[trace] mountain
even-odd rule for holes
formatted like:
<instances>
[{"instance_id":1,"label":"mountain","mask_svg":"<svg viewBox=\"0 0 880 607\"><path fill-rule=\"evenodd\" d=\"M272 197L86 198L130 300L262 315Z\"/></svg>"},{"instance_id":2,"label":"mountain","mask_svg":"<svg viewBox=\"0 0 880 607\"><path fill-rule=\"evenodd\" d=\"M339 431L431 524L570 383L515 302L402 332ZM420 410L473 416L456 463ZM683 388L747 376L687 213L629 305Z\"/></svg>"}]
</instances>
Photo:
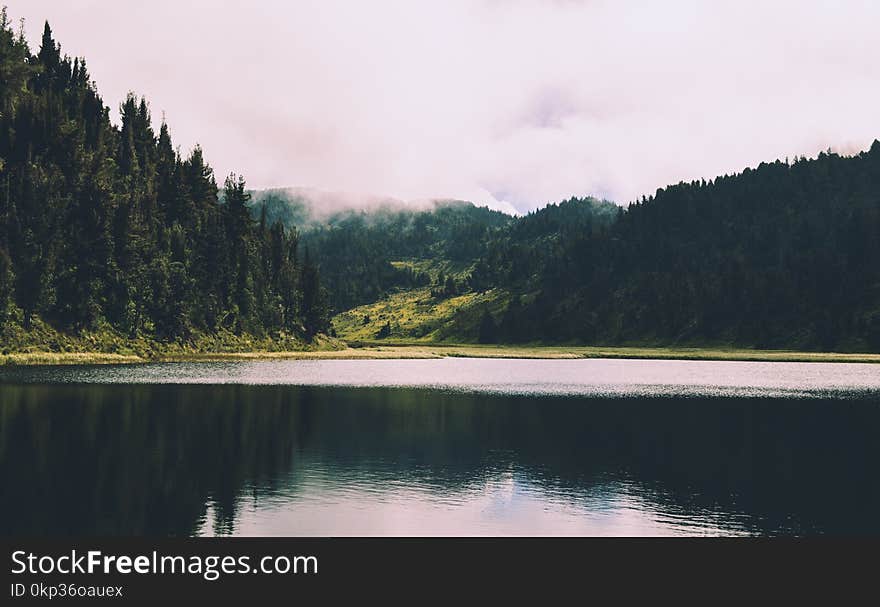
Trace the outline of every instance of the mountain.
<instances>
[{"instance_id":1,"label":"mountain","mask_svg":"<svg viewBox=\"0 0 880 607\"><path fill-rule=\"evenodd\" d=\"M562 209L550 207L518 222L493 242L479 264L487 269L486 285L503 287L517 294L501 315L494 317L500 338L509 341L573 342L597 344L727 344L752 347L857 351L880 350L880 143L875 141L870 150L851 157L822 152L816 159L766 163L734 175L671 186L620 211L611 224L575 230L551 219ZM549 226L544 236L535 237L528 223Z\"/></svg>"},{"instance_id":2,"label":"mountain","mask_svg":"<svg viewBox=\"0 0 880 607\"><path fill-rule=\"evenodd\" d=\"M463 201L438 200L407 203L389 198L341 198L332 194L291 188L253 192L250 209L254 218L266 217L266 221L280 220L287 226L298 230L303 248L317 264L332 307L339 312L355 306L376 301L393 290L427 285L445 269L446 273L466 271L483 253L492 234L514 220L511 216Z\"/></svg>"},{"instance_id":3,"label":"mountain","mask_svg":"<svg viewBox=\"0 0 880 607\"><path fill-rule=\"evenodd\" d=\"M541 270L560 239L608 228L622 211L616 204L591 198L571 199L519 218L461 201L433 201L416 206L387 198L365 208L328 212L313 192L289 189L253 193L251 210L254 217L279 218L300 231L301 242L320 269L335 314L334 327L342 338L365 342L376 338L472 341L480 338L480 326L488 309L500 315L515 292L518 282L511 277L531 275Z\"/></svg>"}]
</instances>

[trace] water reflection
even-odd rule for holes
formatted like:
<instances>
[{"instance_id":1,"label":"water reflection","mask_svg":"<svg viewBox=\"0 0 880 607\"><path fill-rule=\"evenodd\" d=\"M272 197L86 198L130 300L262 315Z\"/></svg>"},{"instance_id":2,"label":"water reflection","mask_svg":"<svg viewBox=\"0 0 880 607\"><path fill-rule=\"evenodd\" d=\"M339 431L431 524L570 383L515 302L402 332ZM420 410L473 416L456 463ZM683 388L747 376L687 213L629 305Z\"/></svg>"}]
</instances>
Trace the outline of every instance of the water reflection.
<instances>
[{"instance_id":1,"label":"water reflection","mask_svg":"<svg viewBox=\"0 0 880 607\"><path fill-rule=\"evenodd\" d=\"M408 389L221 385L19 385L0 386L0 534L5 535L99 534L124 535L255 534L259 535L490 534L584 535L880 533L876 512L880 511L880 401L874 396L844 399L744 398L578 398L487 395Z\"/></svg>"}]
</instances>

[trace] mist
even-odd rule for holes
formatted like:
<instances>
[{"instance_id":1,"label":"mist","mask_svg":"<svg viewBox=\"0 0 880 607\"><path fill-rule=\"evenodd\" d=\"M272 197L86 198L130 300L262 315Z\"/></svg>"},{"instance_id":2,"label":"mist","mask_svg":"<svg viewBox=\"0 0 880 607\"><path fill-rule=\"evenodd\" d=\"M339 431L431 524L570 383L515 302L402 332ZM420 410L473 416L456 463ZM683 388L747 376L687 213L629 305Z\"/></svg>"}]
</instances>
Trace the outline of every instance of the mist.
<instances>
[{"instance_id":1,"label":"mist","mask_svg":"<svg viewBox=\"0 0 880 607\"><path fill-rule=\"evenodd\" d=\"M293 187L354 194L359 199L463 199L510 212L524 212L572 196L594 196L625 203L671 183L735 172L764 160L814 154L828 148L850 153L867 148L880 134L880 68L875 49L880 5L874 2L635 2L539 0L418 2L387 0L365 3L335 1L175 2L123 3L99 0L60 3L47 0L7 0L11 18L25 17L32 48L37 50L43 21L48 18L67 55L84 56L106 103L114 109L130 89L148 98L157 124L164 113L175 141L185 151L200 142L220 181L227 172L243 173L251 189Z\"/></svg>"},{"instance_id":2,"label":"mist","mask_svg":"<svg viewBox=\"0 0 880 607\"><path fill-rule=\"evenodd\" d=\"M282 203L289 207L293 223L300 227L316 223L321 224L334 217L351 212L387 210L392 212L404 210L415 211L433 210L442 201L425 199L411 200L406 201L389 197L384 197L347 192L329 191L299 187L288 187L284 188L268 188L250 192L250 204L257 209L266 202Z\"/></svg>"}]
</instances>

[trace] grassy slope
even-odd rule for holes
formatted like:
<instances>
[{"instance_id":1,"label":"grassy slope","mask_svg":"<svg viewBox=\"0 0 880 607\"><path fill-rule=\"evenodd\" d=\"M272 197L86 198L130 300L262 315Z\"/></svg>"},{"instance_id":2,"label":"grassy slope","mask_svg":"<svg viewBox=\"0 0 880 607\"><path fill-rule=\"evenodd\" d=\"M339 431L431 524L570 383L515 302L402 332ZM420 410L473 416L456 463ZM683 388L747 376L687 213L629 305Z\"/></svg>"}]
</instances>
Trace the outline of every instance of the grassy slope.
<instances>
[{"instance_id":1,"label":"grassy slope","mask_svg":"<svg viewBox=\"0 0 880 607\"><path fill-rule=\"evenodd\" d=\"M433 297L430 292L437 286L395 291L378 301L360 306L337 315L333 320L333 326L339 338L350 343L375 341L379 332L387 322L391 327L391 334L382 343L411 343L464 342L463 335L477 335L476 329L486 308L498 317L506 307L509 296L506 292L497 289L481 293L467 293L451 297ZM440 275L453 277L456 281L465 282L471 270L471 265L423 259L409 259L391 262L397 268L407 268L429 275L434 283Z\"/></svg>"},{"instance_id":2,"label":"grassy slope","mask_svg":"<svg viewBox=\"0 0 880 607\"><path fill-rule=\"evenodd\" d=\"M499 291L491 291L484 293L469 293L445 299L431 297L431 287L409 290L403 290L390 294L379 301L361 306L337 315L333 320L333 326L339 339L349 342L375 341L379 332L386 323L391 325L391 334L386 342L430 342L448 341L463 333L460 328L463 324L478 323L485 307L495 311L503 306L505 294Z\"/></svg>"},{"instance_id":3,"label":"grassy slope","mask_svg":"<svg viewBox=\"0 0 880 607\"><path fill-rule=\"evenodd\" d=\"M255 336L224 331L210 334L194 334L187 341L161 342L142 335L131 337L122 334L108 326L100 326L93 330L70 334L58 331L39 319L35 319L30 330L25 330L17 317L5 323L0 334L0 364L57 364L133 362L178 358L222 356L235 353L250 352L285 352L333 350L345 348L340 341L320 336L310 343L295 335Z\"/></svg>"}]
</instances>

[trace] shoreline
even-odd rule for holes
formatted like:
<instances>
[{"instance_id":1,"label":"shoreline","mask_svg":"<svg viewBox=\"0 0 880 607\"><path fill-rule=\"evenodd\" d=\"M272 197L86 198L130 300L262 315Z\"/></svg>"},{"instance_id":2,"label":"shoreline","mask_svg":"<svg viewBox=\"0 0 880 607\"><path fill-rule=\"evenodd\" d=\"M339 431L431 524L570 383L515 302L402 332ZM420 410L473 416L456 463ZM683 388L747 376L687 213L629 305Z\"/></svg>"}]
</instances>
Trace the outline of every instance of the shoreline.
<instances>
[{"instance_id":1,"label":"shoreline","mask_svg":"<svg viewBox=\"0 0 880 607\"><path fill-rule=\"evenodd\" d=\"M880 354L808 352L784 350L758 350L729 348L559 346L522 346L411 344L358 344L335 350L318 350L180 353L151 356L94 352L32 352L0 354L0 365L31 366L48 365L137 364L161 362L205 362L283 360L393 360L416 359L469 358L527 359L562 360L599 358L610 359L687 360L717 361L860 363L880 364Z\"/></svg>"}]
</instances>

